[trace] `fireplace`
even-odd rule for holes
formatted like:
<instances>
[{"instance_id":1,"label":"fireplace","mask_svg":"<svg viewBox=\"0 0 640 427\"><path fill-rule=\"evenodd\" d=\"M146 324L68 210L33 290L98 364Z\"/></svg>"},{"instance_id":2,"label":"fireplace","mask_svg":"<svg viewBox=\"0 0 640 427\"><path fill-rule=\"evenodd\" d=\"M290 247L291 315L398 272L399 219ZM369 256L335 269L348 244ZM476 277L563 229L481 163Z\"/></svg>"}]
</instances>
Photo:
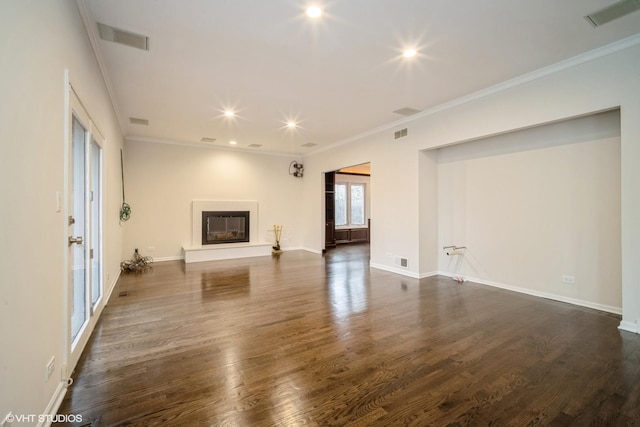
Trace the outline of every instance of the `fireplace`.
<instances>
[{"instance_id":1,"label":"fireplace","mask_svg":"<svg viewBox=\"0 0 640 427\"><path fill-rule=\"evenodd\" d=\"M185 264L200 262L228 259L235 259L271 255L273 243L260 240L259 210L257 201L251 200L192 200L192 226L191 245L183 245ZM246 219L243 228L231 226L228 222L216 236L214 223L221 219L204 219L210 215L227 217L238 216L238 212ZM241 241L235 239L231 241L222 238L234 235L233 231L238 231L237 235L244 234L244 242L235 243ZM209 232L214 241L208 243Z\"/></svg>"},{"instance_id":2,"label":"fireplace","mask_svg":"<svg viewBox=\"0 0 640 427\"><path fill-rule=\"evenodd\" d=\"M251 241L249 237L250 211L202 211L202 245L247 242Z\"/></svg>"}]
</instances>

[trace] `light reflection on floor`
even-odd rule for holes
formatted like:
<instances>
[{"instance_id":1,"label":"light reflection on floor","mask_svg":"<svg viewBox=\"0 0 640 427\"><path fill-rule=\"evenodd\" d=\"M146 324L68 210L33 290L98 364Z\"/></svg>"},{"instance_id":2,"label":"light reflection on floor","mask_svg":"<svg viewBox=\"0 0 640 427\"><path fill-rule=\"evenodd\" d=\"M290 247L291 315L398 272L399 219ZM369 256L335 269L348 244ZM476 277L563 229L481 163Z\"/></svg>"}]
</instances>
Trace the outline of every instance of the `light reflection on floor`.
<instances>
[{"instance_id":1,"label":"light reflection on floor","mask_svg":"<svg viewBox=\"0 0 640 427\"><path fill-rule=\"evenodd\" d=\"M352 314L365 311L369 304L369 291L366 284L369 273L369 244L358 244L356 245L344 245L327 251L326 257L332 261L327 264L328 281L327 288L329 299L334 315L339 318L345 318Z\"/></svg>"}]
</instances>

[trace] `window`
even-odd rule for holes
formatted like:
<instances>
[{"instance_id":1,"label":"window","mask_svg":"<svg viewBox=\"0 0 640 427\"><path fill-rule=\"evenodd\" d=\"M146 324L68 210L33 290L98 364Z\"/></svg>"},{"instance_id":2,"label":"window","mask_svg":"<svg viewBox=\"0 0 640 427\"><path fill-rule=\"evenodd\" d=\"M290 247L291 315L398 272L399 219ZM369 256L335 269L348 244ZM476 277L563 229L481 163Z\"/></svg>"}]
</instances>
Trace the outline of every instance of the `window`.
<instances>
[{"instance_id":1,"label":"window","mask_svg":"<svg viewBox=\"0 0 640 427\"><path fill-rule=\"evenodd\" d=\"M335 183L335 225L344 227L359 226L364 226L366 217L365 198L365 183Z\"/></svg>"}]
</instances>

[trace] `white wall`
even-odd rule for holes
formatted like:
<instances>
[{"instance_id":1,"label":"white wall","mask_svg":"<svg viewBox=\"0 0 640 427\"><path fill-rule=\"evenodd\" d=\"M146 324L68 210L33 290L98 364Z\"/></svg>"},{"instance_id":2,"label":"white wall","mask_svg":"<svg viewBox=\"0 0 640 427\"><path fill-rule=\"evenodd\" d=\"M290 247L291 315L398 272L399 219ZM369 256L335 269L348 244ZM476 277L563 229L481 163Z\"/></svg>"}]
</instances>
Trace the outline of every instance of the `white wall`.
<instances>
[{"instance_id":1,"label":"white wall","mask_svg":"<svg viewBox=\"0 0 640 427\"><path fill-rule=\"evenodd\" d=\"M122 255L123 259L130 259L136 247L144 255L152 256L155 260L177 259L182 257L182 246L192 246L192 216L191 205L193 200L237 201L248 200L257 201L259 214L258 223L259 241L273 242L273 225L282 225L281 247L284 251L301 247L301 213L302 179L288 174L291 158L212 148L166 144L133 140L126 142L125 157L126 198L132 209L132 215L125 225L126 235Z\"/></svg>"},{"instance_id":2,"label":"white wall","mask_svg":"<svg viewBox=\"0 0 640 427\"><path fill-rule=\"evenodd\" d=\"M431 274L437 265L436 251L439 245L437 233L433 233L434 221L433 207L438 205L438 191L434 191L433 183L423 182L418 187L418 182L426 177L437 180L437 163L421 151L474 140L620 107L621 121L621 199L622 327L637 332L640 319L640 263L636 262L640 249L640 191L640 168L636 167L640 159L640 80L640 35L618 43L523 77L446 104L368 133L344 143L312 154L305 158L305 168L312 173L305 180L305 218L310 218L304 233L304 246L312 249L322 247L320 172L335 169L341 164L353 164L372 161L372 221L371 264L376 267L398 271L390 254L406 254L410 261L408 270L401 273L417 276ZM409 136L401 141L393 141L393 131L407 126ZM389 227L401 211L406 220L397 228Z\"/></svg>"},{"instance_id":3,"label":"white wall","mask_svg":"<svg viewBox=\"0 0 640 427\"><path fill-rule=\"evenodd\" d=\"M439 235L438 228L439 209L438 202L438 170L437 166L438 156L437 150L426 150L419 153L419 241L420 277L426 277L438 274L438 257L440 252L434 243L434 239Z\"/></svg>"},{"instance_id":4,"label":"white wall","mask_svg":"<svg viewBox=\"0 0 640 427\"><path fill-rule=\"evenodd\" d=\"M440 249L439 270L449 275L460 275L476 282L484 282L615 312L621 313L620 161L619 112L615 111L438 149L439 248L452 244L468 247L461 256L448 256ZM562 283L562 275L575 277L575 284Z\"/></svg>"},{"instance_id":5,"label":"white wall","mask_svg":"<svg viewBox=\"0 0 640 427\"><path fill-rule=\"evenodd\" d=\"M74 1L64 0L52 2L30 1L4 1L0 3L0 94L0 192L3 201L0 216L2 249L0 255L0 339L2 343L0 360L0 422L10 410L15 414L43 414L59 395L63 365L66 355L65 309L66 287L65 263L67 222L63 210L56 212L56 192L64 198L65 103L64 70L68 69L73 83L90 113L108 140L105 149L106 232L105 243L105 278L110 277L106 284L112 287L118 275L122 234L117 221L119 161L115 161L122 139ZM54 374L45 382L45 366L52 356L56 359Z\"/></svg>"}]
</instances>

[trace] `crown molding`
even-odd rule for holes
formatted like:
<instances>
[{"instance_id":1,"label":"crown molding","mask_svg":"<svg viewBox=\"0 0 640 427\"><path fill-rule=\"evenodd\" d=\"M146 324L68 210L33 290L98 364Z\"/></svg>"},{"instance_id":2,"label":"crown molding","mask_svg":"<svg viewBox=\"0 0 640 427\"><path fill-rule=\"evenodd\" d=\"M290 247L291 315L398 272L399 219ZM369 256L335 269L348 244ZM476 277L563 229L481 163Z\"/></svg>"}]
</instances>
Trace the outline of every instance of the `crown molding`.
<instances>
[{"instance_id":1,"label":"crown molding","mask_svg":"<svg viewBox=\"0 0 640 427\"><path fill-rule=\"evenodd\" d=\"M567 59L551 65L497 84L438 105L406 118L397 120L331 144L325 145L304 155L306 156L313 155L348 144L378 133L396 128L440 112L510 89L553 74L635 46L640 44L640 34L635 35Z\"/></svg>"},{"instance_id":2,"label":"crown molding","mask_svg":"<svg viewBox=\"0 0 640 427\"><path fill-rule=\"evenodd\" d=\"M241 152L255 155L293 158L301 158L302 154L298 152L287 152L267 151L261 152L259 148L255 149L240 147L229 147L217 145L213 145L210 143L186 141L140 136L125 136L125 141L130 142L137 142L135 141L170 145L183 146L233 152Z\"/></svg>"}]
</instances>

